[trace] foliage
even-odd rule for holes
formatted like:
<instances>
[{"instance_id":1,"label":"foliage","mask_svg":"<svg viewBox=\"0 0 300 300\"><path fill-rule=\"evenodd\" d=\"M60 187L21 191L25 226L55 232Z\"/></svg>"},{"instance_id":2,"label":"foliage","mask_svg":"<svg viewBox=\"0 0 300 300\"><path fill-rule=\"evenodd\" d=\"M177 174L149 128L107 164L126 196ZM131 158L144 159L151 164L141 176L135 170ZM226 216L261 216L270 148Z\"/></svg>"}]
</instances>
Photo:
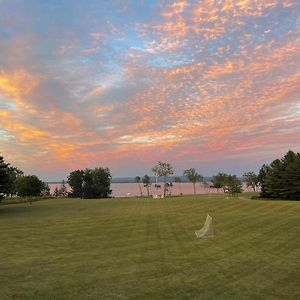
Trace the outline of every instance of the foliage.
<instances>
[{"instance_id":1,"label":"foliage","mask_svg":"<svg viewBox=\"0 0 300 300\"><path fill-rule=\"evenodd\" d=\"M238 179L236 175L231 175L224 173L218 173L217 175L213 176L212 181L212 187L218 189L222 188L224 193L229 193L227 194L235 195L242 192L242 182Z\"/></svg>"},{"instance_id":2,"label":"foliage","mask_svg":"<svg viewBox=\"0 0 300 300\"><path fill-rule=\"evenodd\" d=\"M111 192L110 186L112 177L109 168L103 168L99 167L94 169L76 170L70 173L68 177L68 182L71 188L71 193L69 194L71 197L92 198L107 198L110 196Z\"/></svg>"},{"instance_id":3,"label":"foliage","mask_svg":"<svg viewBox=\"0 0 300 300\"><path fill-rule=\"evenodd\" d=\"M166 195L167 187L167 176L172 175L173 173L173 168L171 164L166 162L163 162L159 161L152 169L153 173L157 176L162 176L164 179L164 196Z\"/></svg>"},{"instance_id":4,"label":"foliage","mask_svg":"<svg viewBox=\"0 0 300 300\"><path fill-rule=\"evenodd\" d=\"M149 176L147 175L145 175L142 179L142 181L144 185L145 188L146 186L147 192L147 196L151 196L150 195L151 181Z\"/></svg>"},{"instance_id":5,"label":"foliage","mask_svg":"<svg viewBox=\"0 0 300 300\"><path fill-rule=\"evenodd\" d=\"M9 178L5 185L4 189L6 194L12 196L16 194L16 190L15 186L16 178L24 175L23 171L15 167L9 166L8 165L7 172Z\"/></svg>"},{"instance_id":6,"label":"foliage","mask_svg":"<svg viewBox=\"0 0 300 300\"><path fill-rule=\"evenodd\" d=\"M43 190L45 186L44 182L41 181L37 176L33 175L30 175L26 176L20 176L16 178L15 186L18 196L23 197L36 197L41 195Z\"/></svg>"},{"instance_id":7,"label":"foliage","mask_svg":"<svg viewBox=\"0 0 300 300\"><path fill-rule=\"evenodd\" d=\"M66 185L64 179L61 184L61 186L58 191L58 196L62 197L66 197L68 194Z\"/></svg>"},{"instance_id":8,"label":"foliage","mask_svg":"<svg viewBox=\"0 0 300 300\"><path fill-rule=\"evenodd\" d=\"M227 175L226 173L225 186L225 191L231 195L237 195L238 193L242 193L243 189L242 188L242 182L238 179L236 175Z\"/></svg>"},{"instance_id":9,"label":"foliage","mask_svg":"<svg viewBox=\"0 0 300 300\"><path fill-rule=\"evenodd\" d=\"M84 175L84 171L82 170L75 170L69 174L67 182L71 188L71 192L69 194L70 197L81 198L83 197L83 189Z\"/></svg>"},{"instance_id":10,"label":"foliage","mask_svg":"<svg viewBox=\"0 0 300 300\"><path fill-rule=\"evenodd\" d=\"M259 185L259 176L257 175L253 172L246 172L248 173L244 173L243 177L244 179L245 184L246 182L247 187L252 187L254 192L256 192Z\"/></svg>"},{"instance_id":11,"label":"foliage","mask_svg":"<svg viewBox=\"0 0 300 300\"><path fill-rule=\"evenodd\" d=\"M3 196L7 191L7 186L10 180L10 178L8 174L8 166L10 165L4 162L4 159L1 155L0 157L0 201Z\"/></svg>"},{"instance_id":12,"label":"foliage","mask_svg":"<svg viewBox=\"0 0 300 300\"><path fill-rule=\"evenodd\" d=\"M44 186L42 191L42 195L45 196L50 196L50 188L48 184L49 183L44 183Z\"/></svg>"},{"instance_id":13,"label":"foliage","mask_svg":"<svg viewBox=\"0 0 300 300\"><path fill-rule=\"evenodd\" d=\"M196 194L196 190L195 186L196 182L202 182L203 180L203 176L197 173L195 169L193 168L189 168L191 169L184 170L183 175L187 177L189 181L193 183L194 195Z\"/></svg>"},{"instance_id":14,"label":"foliage","mask_svg":"<svg viewBox=\"0 0 300 300\"><path fill-rule=\"evenodd\" d=\"M259 173L259 177L261 189L261 194L260 194L262 198L268 198L289 199L300 200L300 153L295 153L290 150L283 158L274 160L269 166L263 165Z\"/></svg>"},{"instance_id":15,"label":"foliage","mask_svg":"<svg viewBox=\"0 0 300 300\"><path fill-rule=\"evenodd\" d=\"M59 197L59 191L57 187L55 187L53 194L54 197Z\"/></svg>"},{"instance_id":16,"label":"foliage","mask_svg":"<svg viewBox=\"0 0 300 300\"><path fill-rule=\"evenodd\" d=\"M212 187L216 189L217 189L217 190L222 188L224 193L226 192L226 187L225 189L226 183L227 174L221 172L214 176L213 177L211 181L212 183Z\"/></svg>"}]
</instances>

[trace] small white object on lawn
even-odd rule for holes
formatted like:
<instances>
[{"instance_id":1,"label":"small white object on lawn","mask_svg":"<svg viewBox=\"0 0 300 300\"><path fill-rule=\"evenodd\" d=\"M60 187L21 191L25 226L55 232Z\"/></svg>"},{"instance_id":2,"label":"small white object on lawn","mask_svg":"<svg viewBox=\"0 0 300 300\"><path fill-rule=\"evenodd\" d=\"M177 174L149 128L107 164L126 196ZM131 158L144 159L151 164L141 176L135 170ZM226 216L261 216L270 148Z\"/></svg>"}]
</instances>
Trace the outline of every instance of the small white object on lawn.
<instances>
[{"instance_id":1,"label":"small white object on lawn","mask_svg":"<svg viewBox=\"0 0 300 300\"><path fill-rule=\"evenodd\" d=\"M195 230L195 234L197 238L201 238L205 236L212 236L214 235L213 230L212 221L212 217L208 214L206 218L206 220L203 226L200 230L196 231Z\"/></svg>"}]
</instances>

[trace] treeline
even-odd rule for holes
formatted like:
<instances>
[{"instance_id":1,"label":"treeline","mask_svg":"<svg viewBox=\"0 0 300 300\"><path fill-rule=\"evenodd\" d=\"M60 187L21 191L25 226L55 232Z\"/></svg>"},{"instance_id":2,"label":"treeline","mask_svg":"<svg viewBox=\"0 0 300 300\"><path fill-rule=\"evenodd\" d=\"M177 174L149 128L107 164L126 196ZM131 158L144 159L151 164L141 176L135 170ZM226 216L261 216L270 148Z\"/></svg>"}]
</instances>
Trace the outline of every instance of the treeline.
<instances>
[{"instance_id":1,"label":"treeline","mask_svg":"<svg viewBox=\"0 0 300 300\"><path fill-rule=\"evenodd\" d=\"M17 195L21 197L34 197L46 195L50 195L50 189L48 185L40 180L37 176L33 175L29 175L25 176L21 170L6 163L5 162L2 156L0 156L0 202L4 196L9 196L11 197Z\"/></svg>"},{"instance_id":2,"label":"treeline","mask_svg":"<svg viewBox=\"0 0 300 300\"><path fill-rule=\"evenodd\" d=\"M70 173L68 177L68 183L71 188L71 192L68 192L65 182L63 181L60 189L55 188L53 196L57 197L66 197L64 196L80 198L109 198L112 192L110 188L112 177L109 168L99 168L94 169L76 170ZM4 158L0 155L0 202L5 196L12 197L16 196L21 197L31 197L52 196L50 193L50 188L48 184L44 182L34 175L24 175L23 171L15 167L10 166L8 163L5 163Z\"/></svg>"}]
</instances>

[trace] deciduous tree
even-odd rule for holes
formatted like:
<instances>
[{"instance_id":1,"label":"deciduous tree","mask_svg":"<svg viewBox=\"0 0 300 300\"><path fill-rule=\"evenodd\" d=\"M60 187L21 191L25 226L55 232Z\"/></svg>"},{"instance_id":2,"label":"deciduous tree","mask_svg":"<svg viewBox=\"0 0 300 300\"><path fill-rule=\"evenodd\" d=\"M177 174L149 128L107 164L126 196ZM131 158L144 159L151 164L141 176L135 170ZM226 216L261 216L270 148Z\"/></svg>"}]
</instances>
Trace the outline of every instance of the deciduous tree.
<instances>
[{"instance_id":1,"label":"deciduous tree","mask_svg":"<svg viewBox=\"0 0 300 300\"><path fill-rule=\"evenodd\" d=\"M259 185L259 180L258 175L257 175L253 172L247 172L246 173L245 172L243 176L244 180L245 184L246 182L247 187L252 187L254 192L256 192Z\"/></svg>"},{"instance_id":2,"label":"deciduous tree","mask_svg":"<svg viewBox=\"0 0 300 300\"><path fill-rule=\"evenodd\" d=\"M196 190L195 186L196 182L202 182L203 180L203 176L197 173L195 169L193 168L192 168L185 170L183 173L183 175L187 177L189 181L193 183L194 196L196 194Z\"/></svg>"},{"instance_id":3,"label":"deciduous tree","mask_svg":"<svg viewBox=\"0 0 300 300\"><path fill-rule=\"evenodd\" d=\"M157 176L162 176L164 179L164 191L163 195L165 196L166 195L167 185L166 186L167 180L167 176L172 175L173 173L173 168L170 163L164 162L159 161L156 166L155 165L152 169L153 173Z\"/></svg>"},{"instance_id":4,"label":"deciduous tree","mask_svg":"<svg viewBox=\"0 0 300 300\"><path fill-rule=\"evenodd\" d=\"M21 176L17 177L16 181L16 185L15 185L18 196L23 197L35 197L40 196L45 185L37 176L33 175L29 175L27 176Z\"/></svg>"}]
</instances>

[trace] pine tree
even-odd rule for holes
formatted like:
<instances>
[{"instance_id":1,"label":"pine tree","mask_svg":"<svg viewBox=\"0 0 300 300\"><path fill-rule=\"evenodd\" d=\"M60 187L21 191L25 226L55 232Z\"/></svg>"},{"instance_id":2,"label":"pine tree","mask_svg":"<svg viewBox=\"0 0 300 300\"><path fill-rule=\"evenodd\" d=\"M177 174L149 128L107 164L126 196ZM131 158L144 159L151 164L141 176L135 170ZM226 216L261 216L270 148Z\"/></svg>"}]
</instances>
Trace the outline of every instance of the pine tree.
<instances>
[{"instance_id":1,"label":"pine tree","mask_svg":"<svg viewBox=\"0 0 300 300\"><path fill-rule=\"evenodd\" d=\"M8 168L9 164L6 164L4 161L4 159L1 155L0 158L0 202L2 197L3 199L4 193L5 195L8 191L7 190L7 185L9 184L10 178L8 172Z\"/></svg>"}]
</instances>

